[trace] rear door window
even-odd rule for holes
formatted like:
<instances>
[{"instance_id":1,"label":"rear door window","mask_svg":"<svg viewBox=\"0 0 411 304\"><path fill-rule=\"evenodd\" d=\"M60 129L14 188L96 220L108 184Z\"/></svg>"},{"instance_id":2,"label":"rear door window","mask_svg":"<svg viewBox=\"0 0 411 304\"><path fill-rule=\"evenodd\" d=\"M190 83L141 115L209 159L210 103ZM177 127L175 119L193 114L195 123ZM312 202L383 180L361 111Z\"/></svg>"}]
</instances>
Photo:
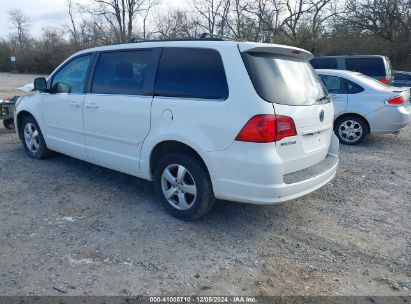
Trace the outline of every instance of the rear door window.
<instances>
[{"instance_id":1,"label":"rear door window","mask_svg":"<svg viewBox=\"0 0 411 304\"><path fill-rule=\"evenodd\" d=\"M346 58L346 69L352 71L356 71L372 77L380 76L384 76L386 75L386 71L384 63L384 60L381 58Z\"/></svg>"},{"instance_id":2,"label":"rear door window","mask_svg":"<svg viewBox=\"0 0 411 304\"><path fill-rule=\"evenodd\" d=\"M119 51L102 53L99 58L95 70L91 92L98 94L113 94L136 95L144 95L150 93L147 85L148 73L152 72L149 65L152 58L152 50L134 50L132 51Z\"/></svg>"},{"instance_id":3,"label":"rear door window","mask_svg":"<svg viewBox=\"0 0 411 304\"><path fill-rule=\"evenodd\" d=\"M353 82L346 79L346 86L347 94L356 94L361 92L364 91L364 88L361 86Z\"/></svg>"},{"instance_id":4,"label":"rear door window","mask_svg":"<svg viewBox=\"0 0 411 304\"><path fill-rule=\"evenodd\" d=\"M344 84L344 80L340 77L328 75L320 75L320 77L325 86L329 93L334 94L346 94L346 92Z\"/></svg>"},{"instance_id":5,"label":"rear door window","mask_svg":"<svg viewBox=\"0 0 411 304\"><path fill-rule=\"evenodd\" d=\"M310 62L312 66L316 69L338 69L338 66L336 58L312 58Z\"/></svg>"},{"instance_id":6,"label":"rear door window","mask_svg":"<svg viewBox=\"0 0 411 304\"><path fill-rule=\"evenodd\" d=\"M225 72L222 60L218 51L210 49L192 48L164 48L162 52L156 78L155 91L155 95L160 96L211 99L227 99L229 94Z\"/></svg>"}]
</instances>

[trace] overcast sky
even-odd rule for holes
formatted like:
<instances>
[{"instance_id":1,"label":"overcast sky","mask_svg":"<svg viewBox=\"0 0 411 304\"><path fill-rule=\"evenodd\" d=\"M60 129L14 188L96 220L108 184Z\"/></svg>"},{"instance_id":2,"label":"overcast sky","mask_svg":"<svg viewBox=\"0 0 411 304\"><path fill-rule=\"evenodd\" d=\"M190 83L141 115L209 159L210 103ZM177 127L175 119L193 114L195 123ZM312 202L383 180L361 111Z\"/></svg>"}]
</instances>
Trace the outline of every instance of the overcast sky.
<instances>
[{"instance_id":1,"label":"overcast sky","mask_svg":"<svg viewBox=\"0 0 411 304\"><path fill-rule=\"evenodd\" d=\"M49 26L62 25L69 23L68 15L66 5L66 0L0 0L0 37L3 38L7 37L12 30L10 27L8 13L11 9L21 9L26 16L30 17L31 27L30 33L37 38L40 35L42 28ZM162 0L162 6L167 7L172 7L181 6L185 0ZM74 0L72 1L84 4L92 0Z\"/></svg>"}]
</instances>

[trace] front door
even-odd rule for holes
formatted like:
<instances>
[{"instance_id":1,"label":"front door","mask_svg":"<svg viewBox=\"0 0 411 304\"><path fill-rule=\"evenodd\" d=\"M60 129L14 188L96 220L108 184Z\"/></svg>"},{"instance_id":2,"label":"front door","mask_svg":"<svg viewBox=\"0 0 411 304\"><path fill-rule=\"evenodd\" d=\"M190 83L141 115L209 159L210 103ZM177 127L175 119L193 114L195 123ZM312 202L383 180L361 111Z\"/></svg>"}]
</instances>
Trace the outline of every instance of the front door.
<instances>
[{"instance_id":1,"label":"front door","mask_svg":"<svg viewBox=\"0 0 411 304\"><path fill-rule=\"evenodd\" d=\"M139 170L140 149L143 141L150 129L150 113L155 73L152 50L123 50L125 51L104 52L100 54L95 70L90 94L86 95L84 102L84 125L88 157L91 162L116 170L135 175Z\"/></svg>"},{"instance_id":2,"label":"front door","mask_svg":"<svg viewBox=\"0 0 411 304\"><path fill-rule=\"evenodd\" d=\"M85 88L87 75L93 56L91 54L75 58L62 67L52 78L50 88L48 92L42 93L42 107L43 119L45 127L45 139L48 147L53 150L81 159L86 159L87 155L86 153L85 140L83 125L83 105Z\"/></svg>"}]
</instances>

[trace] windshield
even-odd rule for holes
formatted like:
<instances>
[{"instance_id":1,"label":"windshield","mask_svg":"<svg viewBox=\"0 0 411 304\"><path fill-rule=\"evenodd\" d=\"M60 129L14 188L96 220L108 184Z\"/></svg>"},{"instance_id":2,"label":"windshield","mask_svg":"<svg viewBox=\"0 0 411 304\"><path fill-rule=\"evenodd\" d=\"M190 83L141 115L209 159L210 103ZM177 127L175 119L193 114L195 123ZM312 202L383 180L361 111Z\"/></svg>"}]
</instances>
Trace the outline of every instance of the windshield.
<instances>
[{"instance_id":1,"label":"windshield","mask_svg":"<svg viewBox=\"0 0 411 304\"><path fill-rule=\"evenodd\" d=\"M324 103L329 102L328 95L326 90L318 76L308 61L298 58L276 54L262 53L243 53L243 59L255 89L260 96L267 101L284 105L301 106L306 106L318 103Z\"/></svg>"}]
</instances>

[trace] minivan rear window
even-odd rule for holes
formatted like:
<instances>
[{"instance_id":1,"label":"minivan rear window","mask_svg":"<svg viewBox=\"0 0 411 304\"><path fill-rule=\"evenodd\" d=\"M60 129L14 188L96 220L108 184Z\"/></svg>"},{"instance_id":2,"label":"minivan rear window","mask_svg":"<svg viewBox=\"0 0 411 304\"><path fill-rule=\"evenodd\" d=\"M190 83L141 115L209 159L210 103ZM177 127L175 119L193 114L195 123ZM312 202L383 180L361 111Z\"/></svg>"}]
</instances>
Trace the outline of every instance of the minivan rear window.
<instances>
[{"instance_id":1,"label":"minivan rear window","mask_svg":"<svg viewBox=\"0 0 411 304\"><path fill-rule=\"evenodd\" d=\"M255 89L261 98L269 102L292 106L311 105L326 101L327 92L320 79L308 61L299 58L277 54L261 53L243 53L243 59Z\"/></svg>"},{"instance_id":2,"label":"minivan rear window","mask_svg":"<svg viewBox=\"0 0 411 304\"><path fill-rule=\"evenodd\" d=\"M337 61L336 58L314 58L310 60L311 65L316 69L338 69Z\"/></svg>"},{"instance_id":3,"label":"minivan rear window","mask_svg":"<svg viewBox=\"0 0 411 304\"><path fill-rule=\"evenodd\" d=\"M386 71L383 58L367 58L361 57L359 58L346 58L346 69L352 71L356 71L366 75L374 77L377 76L384 76L386 75Z\"/></svg>"},{"instance_id":4,"label":"minivan rear window","mask_svg":"<svg viewBox=\"0 0 411 304\"><path fill-rule=\"evenodd\" d=\"M223 63L220 55L218 51L210 49L194 48L176 48L164 48L162 52L157 74L155 88L155 95L159 96L191 98L210 99L227 99L229 92Z\"/></svg>"}]
</instances>

